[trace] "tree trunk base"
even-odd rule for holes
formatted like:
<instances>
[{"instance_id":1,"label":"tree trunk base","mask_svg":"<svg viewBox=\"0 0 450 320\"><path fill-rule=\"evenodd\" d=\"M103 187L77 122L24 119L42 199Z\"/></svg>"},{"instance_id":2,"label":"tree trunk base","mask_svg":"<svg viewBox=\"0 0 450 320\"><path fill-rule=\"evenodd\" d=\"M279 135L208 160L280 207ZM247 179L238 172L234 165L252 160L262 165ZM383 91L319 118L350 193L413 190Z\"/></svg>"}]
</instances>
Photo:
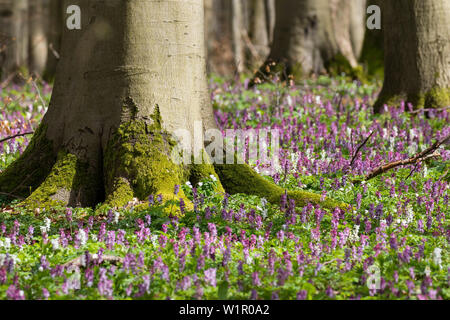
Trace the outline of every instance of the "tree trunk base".
<instances>
[{"instance_id":1,"label":"tree trunk base","mask_svg":"<svg viewBox=\"0 0 450 320\"><path fill-rule=\"evenodd\" d=\"M426 108L429 109L436 109L444 107L450 106L450 88L441 88L435 87L428 91L428 92L417 95L418 94L396 93L386 93L384 88L381 92L374 106L374 113L381 113L385 105L391 106L398 105L403 101L407 103L409 102L414 106L415 110Z\"/></svg>"},{"instance_id":2,"label":"tree trunk base","mask_svg":"<svg viewBox=\"0 0 450 320\"><path fill-rule=\"evenodd\" d=\"M286 191L286 190L265 179L258 174L246 164L222 165L215 164L214 167L219 177L222 184L227 192L231 194L242 193L266 198L271 204L280 204L281 197ZM321 207L329 209L339 208L345 210L351 207L347 204L325 198L323 200L320 195L303 191L297 190L295 191L287 191L288 198L295 200L297 206L304 206L308 203L320 205Z\"/></svg>"},{"instance_id":3,"label":"tree trunk base","mask_svg":"<svg viewBox=\"0 0 450 320\"><path fill-rule=\"evenodd\" d=\"M50 172L52 167L56 161L56 156L54 155L52 143L46 139L46 125L41 125L35 132L27 148L21 156L0 174L0 192L11 194L12 196L26 198L44 181Z\"/></svg>"},{"instance_id":4,"label":"tree trunk base","mask_svg":"<svg viewBox=\"0 0 450 320\"><path fill-rule=\"evenodd\" d=\"M151 120L133 119L121 125L110 140L103 155L103 169L95 170L93 166L80 160L77 156L61 149L54 160L52 143L45 139L45 130L39 129L24 154L4 172L0 176L0 191L11 193L17 190L27 199L20 205L31 209L40 208L49 209L56 206L93 207L104 200L103 205L99 207L100 212L109 208L119 208L125 206L136 198L144 202L151 195L161 195L164 202L169 201L177 205L169 206L167 214L180 214L180 200L184 201L186 211L193 210L193 205L180 187L177 194L174 193L175 187L189 181L195 185L202 180L213 175L218 181L215 192L232 194L241 193L263 197L273 204L279 204L285 190L260 176L246 164L211 164L205 152L203 156L203 164L175 164L172 160L172 151L175 144L169 133L162 129L158 107ZM297 206L303 206L309 203L316 204L329 209L337 208L348 209L348 205L328 199L321 199L320 195L302 191L288 191L287 196L295 201ZM25 179L30 179L28 184Z\"/></svg>"}]
</instances>

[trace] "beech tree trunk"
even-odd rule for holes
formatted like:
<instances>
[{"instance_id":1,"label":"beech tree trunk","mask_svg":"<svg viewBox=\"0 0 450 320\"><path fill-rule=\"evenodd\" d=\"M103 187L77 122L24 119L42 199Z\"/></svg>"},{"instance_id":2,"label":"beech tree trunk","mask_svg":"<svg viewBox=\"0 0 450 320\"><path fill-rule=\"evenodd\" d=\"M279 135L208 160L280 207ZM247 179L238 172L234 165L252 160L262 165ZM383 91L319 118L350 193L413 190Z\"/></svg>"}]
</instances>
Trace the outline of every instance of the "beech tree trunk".
<instances>
[{"instance_id":1,"label":"beech tree trunk","mask_svg":"<svg viewBox=\"0 0 450 320\"><path fill-rule=\"evenodd\" d=\"M384 49L385 76L383 88L374 107L374 112L381 112L385 104L392 105L398 104L402 100L413 104L415 108L421 108L425 106L429 108L450 106L450 2L446 0L399 0L385 2L383 11Z\"/></svg>"},{"instance_id":2,"label":"beech tree trunk","mask_svg":"<svg viewBox=\"0 0 450 320\"><path fill-rule=\"evenodd\" d=\"M205 20L206 33L207 63L208 71L211 73L223 76L228 76L232 75L236 72L236 68L234 55L232 29L232 4L230 0L205 0L205 12L206 22Z\"/></svg>"},{"instance_id":3,"label":"beech tree trunk","mask_svg":"<svg viewBox=\"0 0 450 320\"><path fill-rule=\"evenodd\" d=\"M382 80L384 76L384 51L383 28L379 29L366 30L364 40L363 46L360 58L360 63L364 65L365 71L369 76L378 78L378 79ZM369 0L366 6L375 5L379 6L382 12L384 11L383 6L384 4L382 0ZM365 11L365 16L367 16Z\"/></svg>"},{"instance_id":4,"label":"beech tree trunk","mask_svg":"<svg viewBox=\"0 0 450 320\"><path fill-rule=\"evenodd\" d=\"M0 33L1 40L0 55L0 76L3 79L13 76L12 81L19 82L24 80L20 72L20 69L27 66L28 52L28 0L0 0Z\"/></svg>"},{"instance_id":5,"label":"beech tree trunk","mask_svg":"<svg viewBox=\"0 0 450 320\"><path fill-rule=\"evenodd\" d=\"M70 0L82 9L82 30L64 29L60 61L58 65L54 88L49 109L28 147L20 158L0 174L0 191L27 197L23 205L41 207L58 205L81 206L93 206L104 200L106 206L119 207L125 205L135 197L145 201L150 194L162 194L164 201L183 198L188 209L190 204L181 189L175 199L174 187L188 180L194 183L213 174L219 181L216 191L234 193L249 193L265 197L273 203L277 203L286 191L256 174L247 164L212 164L204 151L201 164L176 164L171 155L176 144L176 131L183 129L195 137L196 122L203 123L199 131L217 128L214 118L207 88L204 40L204 9L202 0L149 0L145 1L99 0ZM299 191L291 191L287 194L300 205L311 202L330 208L347 206L327 199L323 200L320 195ZM203 141L198 155L202 155Z\"/></svg>"},{"instance_id":6,"label":"beech tree trunk","mask_svg":"<svg viewBox=\"0 0 450 320\"><path fill-rule=\"evenodd\" d=\"M256 62L258 66L264 62L270 51L270 35L269 28L271 27L266 24L271 22L266 15L269 11L265 8L267 4L265 0L251 0L249 3L249 11L248 36L251 48L249 48L250 54L248 54L248 66L255 66Z\"/></svg>"},{"instance_id":7,"label":"beech tree trunk","mask_svg":"<svg viewBox=\"0 0 450 320\"><path fill-rule=\"evenodd\" d=\"M354 12L352 6L361 6L360 1L356 2L344 0L280 0L275 2L276 8L276 21L273 41L270 54L266 62L255 77L254 82L259 83L274 71L285 77L289 75L298 78L312 73L317 74L332 70L339 72L343 69L350 70L358 66L357 58L361 40L360 32L364 32L364 22L357 23L351 17ZM358 27L359 31L349 31Z\"/></svg>"},{"instance_id":8,"label":"beech tree trunk","mask_svg":"<svg viewBox=\"0 0 450 320\"><path fill-rule=\"evenodd\" d=\"M42 76L46 66L48 45L47 40L47 31L48 7L45 0L31 0L29 3L29 71L34 74Z\"/></svg>"},{"instance_id":9,"label":"beech tree trunk","mask_svg":"<svg viewBox=\"0 0 450 320\"><path fill-rule=\"evenodd\" d=\"M56 72L56 67L59 60L61 48L61 40L64 23L63 16L64 11L63 4L65 0L49 0L49 8L48 29L47 36L48 42L47 51L48 49L44 77L47 81L51 81L54 79Z\"/></svg>"}]
</instances>

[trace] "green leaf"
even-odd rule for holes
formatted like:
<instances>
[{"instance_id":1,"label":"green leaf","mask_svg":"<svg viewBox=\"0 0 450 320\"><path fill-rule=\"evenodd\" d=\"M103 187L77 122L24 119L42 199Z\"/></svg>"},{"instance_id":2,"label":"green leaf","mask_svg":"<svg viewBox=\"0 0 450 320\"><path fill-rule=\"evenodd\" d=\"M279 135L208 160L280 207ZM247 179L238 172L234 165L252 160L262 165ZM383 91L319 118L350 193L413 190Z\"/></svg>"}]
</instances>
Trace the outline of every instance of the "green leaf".
<instances>
[{"instance_id":1,"label":"green leaf","mask_svg":"<svg viewBox=\"0 0 450 320\"><path fill-rule=\"evenodd\" d=\"M229 284L227 281L222 281L224 282L221 282L218 288L218 296L220 300L226 300L228 292Z\"/></svg>"}]
</instances>

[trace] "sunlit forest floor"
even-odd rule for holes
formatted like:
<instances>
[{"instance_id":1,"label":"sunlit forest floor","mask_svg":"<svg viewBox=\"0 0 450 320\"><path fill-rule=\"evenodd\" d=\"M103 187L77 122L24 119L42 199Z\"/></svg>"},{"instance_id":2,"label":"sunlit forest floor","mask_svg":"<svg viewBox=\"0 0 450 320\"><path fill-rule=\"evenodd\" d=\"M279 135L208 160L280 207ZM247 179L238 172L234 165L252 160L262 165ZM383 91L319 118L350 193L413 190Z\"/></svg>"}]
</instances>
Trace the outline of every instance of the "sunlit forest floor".
<instances>
[{"instance_id":1,"label":"sunlit forest floor","mask_svg":"<svg viewBox=\"0 0 450 320\"><path fill-rule=\"evenodd\" d=\"M181 218L167 217L164 208L178 206L179 202L159 203L156 194L147 201L148 209L135 210L135 202L120 210L111 210L102 216L91 209L53 208L29 211L16 206L19 201L0 194L0 299L340 299L450 299L448 243L450 239L449 220L450 216L448 172L450 156L448 147L438 149L438 156L419 164L396 168L363 183L355 182L380 165L393 160L407 159L450 132L450 111L410 113L409 105L396 109L389 107L383 115L374 116L371 107L379 90L378 83L363 85L340 78L321 77L289 88L279 83L263 85L255 89L246 89L246 79L234 83L215 78L210 81L211 95L218 125L222 129L276 128L282 131L282 151L279 170L266 178L287 189L303 189L352 204L354 212L327 211L310 205L295 209L289 199L282 199L280 205L272 205L255 196L214 194L214 179L208 179L195 186L189 183L181 187L195 204L195 211L188 212ZM30 83L23 87L8 87L0 93L0 139L36 129L49 103L51 86ZM0 143L0 172L13 162L25 148L31 136L26 135ZM358 150L370 133L370 139ZM258 170L259 163L249 163Z\"/></svg>"}]
</instances>

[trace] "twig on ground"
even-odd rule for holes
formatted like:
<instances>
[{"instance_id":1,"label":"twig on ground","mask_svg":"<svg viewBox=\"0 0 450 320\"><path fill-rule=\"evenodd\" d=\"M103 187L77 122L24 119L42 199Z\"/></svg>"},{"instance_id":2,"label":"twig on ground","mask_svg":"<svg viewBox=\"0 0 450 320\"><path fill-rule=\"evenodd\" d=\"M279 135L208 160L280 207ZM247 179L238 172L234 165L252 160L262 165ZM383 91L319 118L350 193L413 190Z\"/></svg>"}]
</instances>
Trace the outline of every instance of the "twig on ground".
<instances>
[{"instance_id":1,"label":"twig on ground","mask_svg":"<svg viewBox=\"0 0 450 320\"><path fill-rule=\"evenodd\" d=\"M445 111L449 109L450 109L450 106L447 106L447 107L436 109L431 108L423 109L419 109L407 112L411 114L416 114L418 113L430 111L439 112Z\"/></svg>"},{"instance_id":2,"label":"twig on ground","mask_svg":"<svg viewBox=\"0 0 450 320\"><path fill-rule=\"evenodd\" d=\"M359 152L365 145L371 137L373 135L374 131L373 130L370 134L364 141L357 149L355 153L352 158L350 165L350 167L352 166Z\"/></svg>"},{"instance_id":3,"label":"twig on ground","mask_svg":"<svg viewBox=\"0 0 450 320\"><path fill-rule=\"evenodd\" d=\"M35 134L34 133L33 131L30 132L20 133L15 135L0 139L0 143L2 143L9 140L19 137L27 135Z\"/></svg>"},{"instance_id":4,"label":"twig on ground","mask_svg":"<svg viewBox=\"0 0 450 320\"><path fill-rule=\"evenodd\" d=\"M25 198L12 194L4 192L0 192L0 195L2 195L14 198L21 200L24 200Z\"/></svg>"},{"instance_id":5,"label":"twig on ground","mask_svg":"<svg viewBox=\"0 0 450 320\"><path fill-rule=\"evenodd\" d=\"M418 153L414 156L408 159L404 160L393 161L378 167L365 176L364 180L366 181L386 172L391 169L401 166L413 164L417 164L418 162L426 160L434 157L438 157L441 155L434 153L438 148L445 143L450 140L450 134L440 140L438 140L429 147L423 151Z\"/></svg>"},{"instance_id":6,"label":"twig on ground","mask_svg":"<svg viewBox=\"0 0 450 320\"><path fill-rule=\"evenodd\" d=\"M64 267L70 270L76 267L80 267L85 266L85 257L86 256L82 255L62 265ZM102 259L103 262L107 262L121 264L123 263L124 259L121 257L110 255L104 255L103 254Z\"/></svg>"}]
</instances>

